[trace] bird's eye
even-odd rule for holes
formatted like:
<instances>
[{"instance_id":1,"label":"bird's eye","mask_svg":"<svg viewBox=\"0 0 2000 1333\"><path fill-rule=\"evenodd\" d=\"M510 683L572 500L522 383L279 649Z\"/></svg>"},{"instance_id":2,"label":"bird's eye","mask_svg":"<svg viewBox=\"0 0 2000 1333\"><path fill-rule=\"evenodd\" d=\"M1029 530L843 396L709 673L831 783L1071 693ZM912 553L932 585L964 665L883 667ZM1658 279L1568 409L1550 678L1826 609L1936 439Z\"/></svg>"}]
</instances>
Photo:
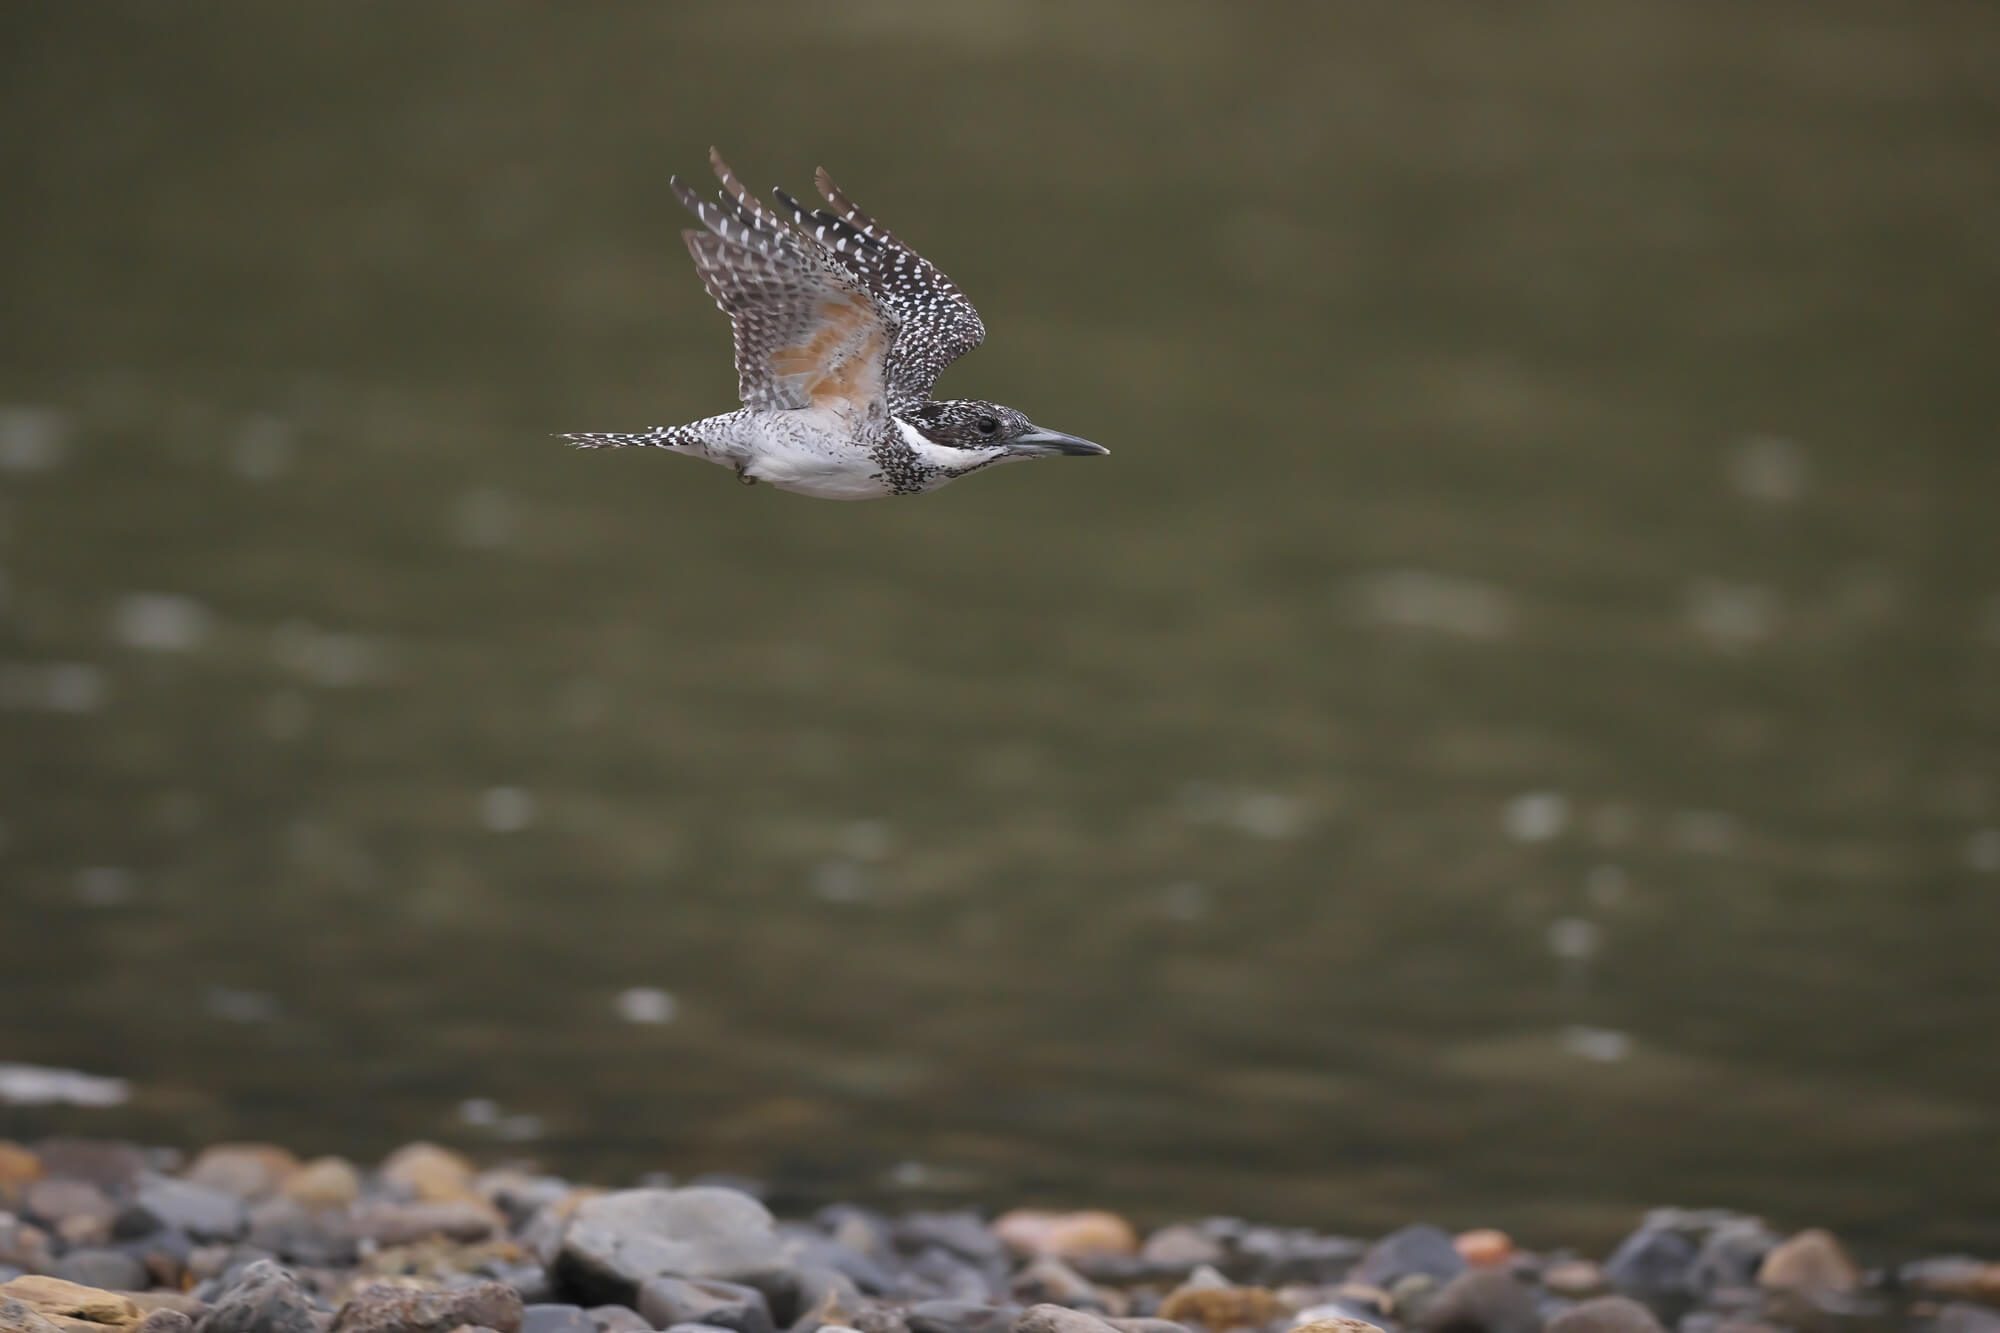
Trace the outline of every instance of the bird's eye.
<instances>
[{"instance_id":1,"label":"bird's eye","mask_svg":"<svg viewBox=\"0 0 2000 1333\"><path fill-rule=\"evenodd\" d=\"M932 403L921 408L916 415L927 420L936 420L942 413L942 404Z\"/></svg>"},{"instance_id":2,"label":"bird's eye","mask_svg":"<svg viewBox=\"0 0 2000 1333\"><path fill-rule=\"evenodd\" d=\"M978 419L975 424L977 430L983 435L993 435L999 428L999 422L994 417L984 416Z\"/></svg>"}]
</instances>

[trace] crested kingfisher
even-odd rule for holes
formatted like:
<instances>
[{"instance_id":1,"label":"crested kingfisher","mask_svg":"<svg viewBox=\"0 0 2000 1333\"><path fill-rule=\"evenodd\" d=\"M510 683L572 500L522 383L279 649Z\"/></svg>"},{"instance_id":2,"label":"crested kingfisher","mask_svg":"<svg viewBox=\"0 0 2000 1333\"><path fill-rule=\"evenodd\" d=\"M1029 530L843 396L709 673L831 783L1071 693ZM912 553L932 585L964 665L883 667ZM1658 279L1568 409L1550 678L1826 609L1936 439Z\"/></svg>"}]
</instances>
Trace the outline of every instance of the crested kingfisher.
<instances>
[{"instance_id":1,"label":"crested kingfisher","mask_svg":"<svg viewBox=\"0 0 2000 1333\"><path fill-rule=\"evenodd\" d=\"M730 466L741 479L821 498L851 500L920 494L994 464L1050 456L1108 454L1103 445L1037 425L1016 409L974 399L933 400L932 388L943 368L981 343L986 331L975 308L950 279L849 200L822 168L815 181L829 208L809 210L780 188L773 193L787 218L757 202L713 148L709 158L723 189L712 204L674 177L674 192L704 226L682 232L704 286L732 322L741 408L689 424L625 433L570 433L562 437L578 448L656 447Z\"/></svg>"}]
</instances>

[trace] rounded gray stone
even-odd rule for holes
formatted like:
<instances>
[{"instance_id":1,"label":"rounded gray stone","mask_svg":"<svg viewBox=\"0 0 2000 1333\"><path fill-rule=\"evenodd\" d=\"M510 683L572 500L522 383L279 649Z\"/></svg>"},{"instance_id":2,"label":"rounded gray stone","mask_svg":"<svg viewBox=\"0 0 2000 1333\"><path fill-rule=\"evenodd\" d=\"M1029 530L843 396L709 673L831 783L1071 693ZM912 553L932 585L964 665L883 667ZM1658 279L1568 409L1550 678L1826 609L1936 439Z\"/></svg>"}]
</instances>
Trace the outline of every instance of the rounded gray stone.
<instances>
[{"instance_id":1,"label":"rounded gray stone","mask_svg":"<svg viewBox=\"0 0 2000 1333\"><path fill-rule=\"evenodd\" d=\"M557 1263L564 1283L579 1289L594 1302L633 1305L639 1285L654 1277L726 1278L779 1264L782 1250L771 1214L760 1202L735 1190L707 1185L677 1189L636 1189L600 1195L580 1203L563 1231Z\"/></svg>"}]
</instances>

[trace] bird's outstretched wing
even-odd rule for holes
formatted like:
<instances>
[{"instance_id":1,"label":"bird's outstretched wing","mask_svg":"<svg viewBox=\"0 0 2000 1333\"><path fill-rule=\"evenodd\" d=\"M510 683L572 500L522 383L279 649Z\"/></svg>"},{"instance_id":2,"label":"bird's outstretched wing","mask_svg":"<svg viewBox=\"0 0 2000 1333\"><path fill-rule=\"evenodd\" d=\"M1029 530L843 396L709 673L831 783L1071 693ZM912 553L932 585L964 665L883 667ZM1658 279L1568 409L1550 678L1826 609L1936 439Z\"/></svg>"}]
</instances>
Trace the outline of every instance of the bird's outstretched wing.
<instances>
[{"instance_id":1,"label":"bird's outstretched wing","mask_svg":"<svg viewBox=\"0 0 2000 1333\"><path fill-rule=\"evenodd\" d=\"M912 411L928 400L936 380L945 367L980 344L986 331L974 306L947 276L856 206L821 167L816 173L816 184L831 209L808 210L781 189L776 196L838 267L860 279L879 307L899 326L886 358L886 390L892 412Z\"/></svg>"},{"instance_id":2,"label":"bird's outstretched wing","mask_svg":"<svg viewBox=\"0 0 2000 1333\"><path fill-rule=\"evenodd\" d=\"M706 228L682 232L705 288L733 322L740 399L749 408L824 409L847 418L879 414L885 406L888 356L900 322L857 272L833 261L832 253L756 202L714 149L710 161L724 189L718 203L707 202L676 178L671 183L680 199Z\"/></svg>"}]
</instances>

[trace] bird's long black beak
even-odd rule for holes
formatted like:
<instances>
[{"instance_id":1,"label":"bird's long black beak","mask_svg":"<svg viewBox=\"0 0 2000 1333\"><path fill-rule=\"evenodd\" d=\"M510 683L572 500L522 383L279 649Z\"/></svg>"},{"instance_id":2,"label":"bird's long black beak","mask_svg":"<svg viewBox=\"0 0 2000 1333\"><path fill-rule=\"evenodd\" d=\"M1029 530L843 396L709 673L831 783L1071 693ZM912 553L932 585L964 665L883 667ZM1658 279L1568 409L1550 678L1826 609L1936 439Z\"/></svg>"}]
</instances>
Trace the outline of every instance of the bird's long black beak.
<instances>
[{"instance_id":1,"label":"bird's long black beak","mask_svg":"<svg viewBox=\"0 0 2000 1333\"><path fill-rule=\"evenodd\" d=\"M1056 431L1037 427L1008 441L1009 452L1034 457L1063 455L1080 456L1107 455L1110 451L1104 446L1082 438Z\"/></svg>"}]
</instances>

